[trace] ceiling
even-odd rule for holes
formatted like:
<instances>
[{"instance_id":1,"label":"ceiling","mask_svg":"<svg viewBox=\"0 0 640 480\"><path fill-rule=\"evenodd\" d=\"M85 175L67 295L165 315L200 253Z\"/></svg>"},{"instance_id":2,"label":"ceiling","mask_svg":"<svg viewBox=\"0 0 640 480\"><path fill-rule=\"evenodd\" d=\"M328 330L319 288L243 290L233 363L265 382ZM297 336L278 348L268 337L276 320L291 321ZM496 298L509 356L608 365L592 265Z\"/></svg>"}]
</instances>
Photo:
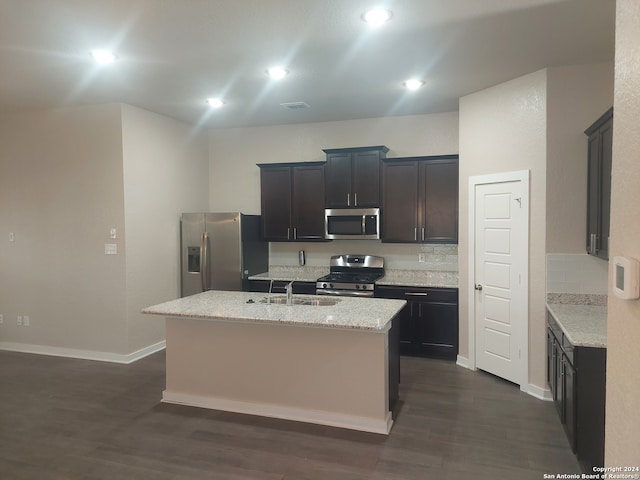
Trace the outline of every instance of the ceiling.
<instances>
[{"instance_id":1,"label":"ceiling","mask_svg":"<svg viewBox=\"0 0 640 480\"><path fill-rule=\"evenodd\" d=\"M122 102L207 128L300 123L398 115L424 114L457 110L459 97L546 67L613 61L615 0L380 0L378 4L393 11L392 21L374 30L361 20L362 13L373 5L370 0L0 0L0 112L102 103ZM114 64L97 66L88 52L97 48L112 49L119 58ZM265 75L266 68L276 64L285 66L291 74L277 82ZM419 91L408 92L401 83L410 77L420 77L427 82ZM206 97L223 97L226 104L217 110L205 104ZM281 102L306 102L311 108L290 110L283 107Z\"/></svg>"}]
</instances>

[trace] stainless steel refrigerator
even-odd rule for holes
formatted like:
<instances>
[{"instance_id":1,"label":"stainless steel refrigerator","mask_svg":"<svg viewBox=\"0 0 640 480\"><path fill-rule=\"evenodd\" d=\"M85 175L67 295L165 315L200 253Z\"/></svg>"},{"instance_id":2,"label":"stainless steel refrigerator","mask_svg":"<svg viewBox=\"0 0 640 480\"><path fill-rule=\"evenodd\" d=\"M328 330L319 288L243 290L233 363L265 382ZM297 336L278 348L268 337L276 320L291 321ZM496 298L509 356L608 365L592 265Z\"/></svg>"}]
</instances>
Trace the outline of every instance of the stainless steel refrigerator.
<instances>
[{"instance_id":1,"label":"stainless steel refrigerator","mask_svg":"<svg viewBox=\"0 0 640 480\"><path fill-rule=\"evenodd\" d=\"M268 243L260 239L260 215L246 215L236 212L232 213L183 213L181 219L181 296L183 297L209 290L243 290L243 286L249 276L268 271Z\"/></svg>"}]
</instances>

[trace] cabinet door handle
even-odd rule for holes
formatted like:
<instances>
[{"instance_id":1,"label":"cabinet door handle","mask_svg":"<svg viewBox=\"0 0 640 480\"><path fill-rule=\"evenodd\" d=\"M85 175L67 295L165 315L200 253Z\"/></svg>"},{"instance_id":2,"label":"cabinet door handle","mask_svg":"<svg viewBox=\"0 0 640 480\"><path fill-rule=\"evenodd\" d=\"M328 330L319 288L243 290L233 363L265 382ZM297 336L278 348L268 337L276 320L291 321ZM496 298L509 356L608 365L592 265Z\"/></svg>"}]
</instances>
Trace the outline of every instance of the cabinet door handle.
<instances>
[{"instance_id":1,"label":"cabinet door handle","mask_svg":"<svg viewBox=\"0 0 640 480\"><path fill-rule=\"evenodd\" d=\"M474 288L476 289L474 290L482 291L483 287L482 284L475 284Z\"/></svg>"},{"instance_id":2,"label":"cabinet door handle","mask_svg":"<svg viewBox=\"0 0 640 480\"><path fill-rule=\"evenodd\" d=\"M422 241L424 242L425 238L425 229L426 228L422 227L421 232Z\"/></svg>"},{"instance_id":3,"label":"cabinet door handle","mask_svg":"<svg viewBox=\"0 0 640 480\"><path fill-rule=\"evenodd\" d=\"M293 239L296 240L297 238L297 227L294 227L293 230Z\"/></svg>"},{"instance_id":4,"label":"cabinet door handle","mask_svg":"<svg viewBox=\"0 0 640 480\"><path fill-rule=\"evenodd\" d=\"M414 241L417 241L417 227L414 227Z\"/></svg>"},{"instance_id":5,"label":"cabinet door handle","mask_svg":"<svg viewBox=\"0 0 640 480\"><path fill-rule=\"evenodd\" d=\"M358 202L357 201L357 193L354 193L354 206L357 206Z\"/></svg>"},{"instance_id":6,"label":"cabinet door handle","mask_svg":"<svg viewBox=\"0 0 640 480\"><path fill-rule=\"evenodd\" d=\"M202 291L208 291L208 232L201 233L200 258L200 269L201 285Z\"/></svg>"},{"instance_id":7,"label":"cabinet door handle","mask_svg":"<svg viewBox=\"0 0 640 480\"><path fill-rule=\"evenodd\" d=\"M347 206L350 206L350 193L348 193L347 196Z\"/></svg>"},{"instance_id":8,"label":"cabinet door handle","mask_svg":"<svg viewBox=\"0 0 640 480\"><path fill-rule=\"evenodd\" d=\"M405 292L405 296L427 296L430 295L426 292Z\"/></svg>"},{"instance_id":9,"label":"cabinet door handle","mask_svg":"<svg viewBox=\"0 0 640 480\"><path fill-rule=\"evenodd\" d=\"M288 227L287 230L287 240L291 239L290 238L290 227Z\"/></svg>"}]
</instances>

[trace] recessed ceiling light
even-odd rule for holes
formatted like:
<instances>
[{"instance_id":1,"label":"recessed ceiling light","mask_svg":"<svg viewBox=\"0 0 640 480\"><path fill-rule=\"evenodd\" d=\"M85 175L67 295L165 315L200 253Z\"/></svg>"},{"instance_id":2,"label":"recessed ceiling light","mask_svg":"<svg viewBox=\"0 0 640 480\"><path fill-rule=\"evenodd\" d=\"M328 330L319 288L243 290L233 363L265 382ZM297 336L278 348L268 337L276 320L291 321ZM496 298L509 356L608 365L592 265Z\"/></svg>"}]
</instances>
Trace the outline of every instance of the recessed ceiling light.
<instances>
[{"instance_id":1,"label":"recessed ceiling light","mask_svg":"<svg viewBox=\"0 0 640 480\"><path fill-rule=\"evenodd\" d=\"M92 50L91 54L95 61L101 64L107 64L111 63L115 61L116 57L113 53L106 50Z\"/></svg>"},{"instance_id":2,"label":"recessed ceiling light","mask_svg":"<svg viewBox=\"0 0 640 480\"><path fill-rule=\"evenodd\" d=\"M409 79L404 82L405 87L410 90L416 90L423 86L426 83L422 80L416 79Z\"/></svg>"},{"instance_id":3,"label":"recessed ceiling light","mask_svg":"<svg viewBox=\"0 0 640 480\"><path fill-rule=\"evenodd\" d=\"M366 12L362 15L362 19L368 24L375 27L379 26L387 22L392 16L392 12L388 10L382 9L373 9Z\"/></svg>"},{"instance_id":4,"label":"recessed ceiling light","mask_svg":"<svg viewBox=\"0 0 640 480\"><path fill-rule=\"evenodd\" d=\"M225 103L223 100L216 98L208 98L207 100L207 104L209 105L213 108L218 108L222 107Z\"/></svg>"},{"instance_id":5,"label":"recessed ceiling light","mask_svg":"<svg viewBox=\"0 0 640 480\"><path fill-rule=\"evenodd\" d=\"M283 78L288 74L287 70L281 67L271 67L266 71L269 76L273 79L278 80Z\"/></svg>"}]
</instances>

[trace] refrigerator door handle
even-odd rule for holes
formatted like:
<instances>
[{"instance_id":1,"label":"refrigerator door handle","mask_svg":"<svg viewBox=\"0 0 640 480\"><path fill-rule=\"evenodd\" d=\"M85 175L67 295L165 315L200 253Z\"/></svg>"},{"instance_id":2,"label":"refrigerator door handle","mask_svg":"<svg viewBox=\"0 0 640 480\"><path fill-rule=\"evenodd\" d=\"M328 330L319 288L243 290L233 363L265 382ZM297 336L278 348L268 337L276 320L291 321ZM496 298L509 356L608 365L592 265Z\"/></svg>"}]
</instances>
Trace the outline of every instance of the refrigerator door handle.
<instances>
[{"instance_id":1,"label":"refrigerator door handle","mask_svg":"<svg viewBox=\"0 0 640 480\"><path fill-rule=\"evenodd\" d=\"M200 260L200 271L202 291L207 291L209 282L208 275L208 233L204 232L201 236L201 243L200 247L201 251Z\"/></svg>"}]
</instances>

